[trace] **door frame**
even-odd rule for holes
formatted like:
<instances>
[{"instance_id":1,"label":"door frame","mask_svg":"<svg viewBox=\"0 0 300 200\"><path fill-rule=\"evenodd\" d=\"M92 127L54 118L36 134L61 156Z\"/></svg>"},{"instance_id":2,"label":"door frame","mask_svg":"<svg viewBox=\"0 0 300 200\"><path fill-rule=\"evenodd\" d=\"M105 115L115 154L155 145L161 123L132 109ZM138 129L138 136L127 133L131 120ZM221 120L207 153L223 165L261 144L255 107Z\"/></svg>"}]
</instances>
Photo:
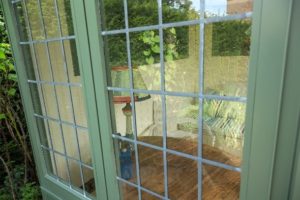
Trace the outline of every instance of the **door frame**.
<instances>
[{"instance_id":1,"label":"door frame","mask_svg":"<svg viewBox=\"0 0 300 200\"><path fill-rule=\"evenodd\" d=\"M292 59L299 61L296 55L291 58L290 53L300 52L300 46L290 49L289 44L293 44L292 40L296 40L293 36L300 29L296 27L296 18L293 14L300 11L299 1L258 0L254 2L250 67L249 76L248 99L246 115L246 133L242 171L241 192L241 199L270 199L280 193L281 197L289 195L292 178L292 172L299 173L299 165L294 159L297 145L298 121L288 119L299 118L299 109L293 109L289 106L291 97L298 99L300 92L295 92L295 87L287 87L295 84L295 79L291 78L295 75L295 67L288 67L296 62ZM80 69L83 79L83 88L89 128L97 195L98 199L120 199L118 184L116 178L116 168L112 137L111 116L109 105L110 98L106 89L107 83L103 47L103 40L100 34L100 17L99 9L100 5L98 0L81 1L77 0L71 0L73 21L76 38L76 45L78 54ZM86 199L83 195L56 180L47 173L45 161L40 148L40 141L38 134L37 124L33 115L33 101L27 81L26 64L22 51L18 43L20 41L11 5L10 0L1 0L5 15L14 57L25 112L39 178L44 198L49 199ZM299 184L299 179L293 181L292 186ZM283 132L289 132L288 136Z\"/></svg>"}]
</instances>

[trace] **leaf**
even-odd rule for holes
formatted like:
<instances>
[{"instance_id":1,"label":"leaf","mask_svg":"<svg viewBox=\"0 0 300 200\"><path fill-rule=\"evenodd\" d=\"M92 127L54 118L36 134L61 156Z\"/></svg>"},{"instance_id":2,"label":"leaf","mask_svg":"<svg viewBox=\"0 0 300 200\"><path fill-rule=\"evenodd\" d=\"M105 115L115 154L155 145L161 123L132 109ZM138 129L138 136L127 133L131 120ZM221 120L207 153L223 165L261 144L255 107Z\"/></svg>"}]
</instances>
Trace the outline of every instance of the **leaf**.
<instances>
[{"instance_id":1,"label":"leaf","mask_svg":"<svg viewBox=\"0 0 300 200\"><path fill-rule=\"evenodd\" d=\"M172 61L173 59L173 58L172 54L169 54L165 56L166 61Z\"/></svg>"},{"instance_id":2,"label":"leaf","mask_svg":"<svg viewBox=\"0 0 300 200\"><path fill-rule=\"evenodd\" d=\"M6 115L4 113L0 113L0 120L5 119L6 119Z\"/></svg>"},{"instance_id":3,"label":"leaf","mask_svg":"<svg viewBox=\"0 0 300 200\"><path fill-rule=\"evenodd\" d=\"M171 33L175 35L176 33L176 32L175 28L171 28L170 30L170 34Z\"/></svg>"},{"instance_id":4,"label":"leaf","mask_svg":"<svg viewBox=\"0 0 300 200\"><path fill-rule=\"evenodd\" d=\"M10 71L14 70L14 65L10 63L8 64L9 68Z\"/></svg>"},{"instance_id":5,"label":"leaf","mask_svg":"<svg viewBox=\"0 0 300 200\"><path fill-rule=\"evenodd\" d=\"M160 53L160 47L157 45L153 46L152 45L151 50L155 53Z\"/></svg>"},{"instance_id":6,"label":"leaf","mask_svg":"<svg viewBox=\"0 0 300 200\"><path fill-rule=\"evenodd\" d=\"M150 44L151 42L150 38L145 36L143 36L143 42L147 44Z\"/></svg>"},{"instance_id":7,"label":"leaf","mask_svg":"<svg viewBox=\"0 0 300 200\"><path fill-rule=\"evenodd\" d=\"M5 59L6 57L6 56L3 50L0 50L0 59Z\"/></svg>"},{"instance_id":8,"label":"leaf","mask_svg":"<svg viewBox=\"0 0 300 200\"><path fill-rule=\"evenodd\" d=\"M143 51L143 53L145 56L149 56L151 52L148 50L147 51Z\"/></svg>"},{"instance_id":9,"label":"leaf","mask_svg":"<svg viewBox=\"0 0 300 200\"><path fill-rule=\"evenodd\" d=\"M156 35L156 36L152 38L152 41L156 43L159 43L160 41L160 39L158 35Z\"/></svg>"},{"instance_id":10,"label":"leaf","mask_svg":"<svg viewBox=\"0 0 300 200\"><path fill-rule=\"evenodd\" d=\"M149 64L153 64L154 62L154 58L152 56L148 58L146 58L146 62Z\"/></svg>"},{"instance_id":11,"label":"leaf","mask_svg":"<svg viewBox=\"0 0 300 200\"><path fill-rule=\"evenodd\" d=\"M13 81L17 82L17 75L15 74L9 74L8 77L8 79Z\"/></svg>"},{"instance_id":12,"label":"leaf","mask_svg":"<svg viewBox=\"0 0 300 200\"><path fill-rule=\"evenodd\" d=\"M173 44L168 44L168 48L171 49L175 48L175 45Z\"/></svg>"},{"instance_id":13,"label":"leaf","mask_svg":"<svg viewBox=\"0 0 300 200\"><path fill-rule=\"evenodd\" d=\"M14 88L10 88L7 92L9 96L14 96L16 93L16 89Z\"/></svg>"}]
</instances>

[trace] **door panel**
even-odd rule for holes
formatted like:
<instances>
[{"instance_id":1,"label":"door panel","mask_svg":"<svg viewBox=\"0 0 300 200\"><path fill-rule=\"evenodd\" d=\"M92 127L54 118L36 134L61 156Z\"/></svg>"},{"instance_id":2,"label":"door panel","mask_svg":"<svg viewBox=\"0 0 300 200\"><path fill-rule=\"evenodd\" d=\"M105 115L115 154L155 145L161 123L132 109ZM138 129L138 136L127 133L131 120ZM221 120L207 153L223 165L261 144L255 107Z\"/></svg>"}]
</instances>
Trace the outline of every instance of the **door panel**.
<instances>
[{"instance_id":1,"label":"door panel","mask_svg":"<svg viewBox=\"0 0 300 200\"><path fill-rule=\"evenodd\" d=\"M239 199L239 194L241 165L243 151L246 101L250 44L252 1L217 2L195 1L111 1L102 0L100 4L99 16L101 16L99 31L103 40L107 84L113 132L115 159L117 170L116 178L120 186L120 196L124 199L223 199Z\"/></svg>"},{"instance_id":2,"label":"door panel","mask_svg":"<svg viewBox=\"0 0 300 200\"><path fill-rule=\"evenodd\" d=\"M33 118L34 122L37 126L35 137L39 138L38 145L38 153L43 155L42 160L46 162L40 167L45 167L46 172L42 176L48 176L49 179L41 180L41 183L48 182L49 189L53 183L63 185L78 194L91 198L95 197L94 167L93 165L90 140L85 103L85 97L82 88L82 81L79 66L71 8L71 2L67 0L49 0L45 1L33 0L26 1L11 1L10 5L7 7L13 15L13 19L19 35L16 40L18 42L14 51L20 50L23 56L26 73L25 83L31 91L27 94L31 97L33 108L27 115ZM43 188L47 191L47 187L42 184Z\"/></svg>"}]
</instances>

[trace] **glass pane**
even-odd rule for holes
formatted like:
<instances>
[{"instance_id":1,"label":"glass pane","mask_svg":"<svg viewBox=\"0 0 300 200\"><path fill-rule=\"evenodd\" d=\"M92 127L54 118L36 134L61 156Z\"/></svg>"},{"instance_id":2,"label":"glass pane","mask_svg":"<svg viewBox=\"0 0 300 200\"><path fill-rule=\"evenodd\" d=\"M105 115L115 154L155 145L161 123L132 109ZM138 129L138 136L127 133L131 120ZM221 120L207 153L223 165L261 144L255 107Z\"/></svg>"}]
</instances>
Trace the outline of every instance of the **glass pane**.
<instances>
[{"instance_id":1,"label":"glass pane","mask_svg":"<svg viewBox=\"0 0 300 200\"><path fill-rule=\"evenodd\" d=\"M161 96L157 95L153 95L151 94L148 98L148 99L144 101L138 102L135 104L136 114L136 122L137 128L138 140L151 144L158 146L162 146L162 134L163 136L162 127L162 109ZM145 94L141 94L141 96L148 96Z\"/></svg>"},{"instance_id":2,"label":"glass pane","mask_svg":"<svg viewBox=\"0 0 300 200\"><path fill-rule=\"evenodd\" d=\"M142 199L145 200L143 199L148 200L159 200L162 198L157 198L159 197L154 196L149 193L142 191Z\"/></svg>"},{"instance_id":3,"label":"glass pane","mask_svg":"<svg viewBox=\"0 0 300 200\"><path fill-rule=\"evenodd\" d=\"M25 14L25 24L28 24L30 30L29 30L31 37L32 40L41 40L45 39L45 35L44 28L42 25L41 15L40 8L37 0L29 0L25 2L27 3L23 3L23 10Z\"/></svg>"},{"instance_id":4,"label":"glass pane","mask_svg":"<svg viewBox=\"0 0 300 200\"><path fill-rule=\"evenodd\" d=\"M67 36L74 35L74 31L72 17L70 0L57 0L58 12L59 13L60 27L62 34L62 36Z\"/></svg>"},{"instance_id":5,"label":"glass pane","mask_svg":"<svg viewBox=\"0 0 300 200\"><path fill-rule=\"evenodd\" d=\"M202 181L202 189L203 193L202 195L202 199L206 200L217 199L226 199L235 200L239 199L240 183L240 173L238 172L228 170L208 165L204 164L202 167L203 180Z\"/></svg>"},{"instance_id":6,"label":"glass pane","mask_svg":"<svg viewBox=\"0 0 300 200\"><path fill-rule=\"evenodd\" d=\"M208 17L213 17L231 15L244 13L253 11L252 10L252 8L253 0L229 0L231 1L225 0L205 0L205 16Z\"/></svg>"},{"instance_id":7,"label":"glass pane","mask_svg":"<svg viewBox=\"0 0 300 200\"><path fill-rule=\"evenodd\" d=\"M167 122L167 148L190 154L197 156L198 155L197 151L198 147L198 127L199 105L196 99L192 98L167 96L166 100Z\"/></svg>"},{"instance_id":8,"label":"glass pane","mask_svg":"<svg viewBox=\"0 0 300 200\"><path fill-rule=\"evenodd\" d=\"M235 166L240 166L241 162L243 146L244 135L245 125L245 114L246 104L244 103L222 101L212 100L205 100L203 103L203 156L208 159L213 160L230 165Z\"/></svg>"},{"instance_id":9,"label":"glass pane","mask_svg":"<svg viewBox=\"0 0 300 200\"><path fill-rule=\"evenodd\" d=\"M200 18L200 0L190 0L178 1L162 0L162 5L163 21L164 23L177 22L192 20L195 20Z\"/></svg>"},{"instance_id":10,"label":"glass pane","mask_svg":"<svg viewBox=\"0 0 300 200\"><path fill-rule=\"evenodd\" d=\"M251 22L248 20L244 20L240 21L229 21L210 24L205 26L205 30L204 71L204 92L208 94L231 96L246 96L247 92L248 71L249 57L250 44Z\"/></svg>"},{"instance_id":11,"label":"glass pane","mask_svg":"<svg viewBox=\"0 0 300 200\"><path fill-rule=\"evenodd\" d=\"M196 161L179 156L174 155L170 154L167 154L168 166L168 184L169 198L172 199L189 200L193 199L197 199L198 193L198 178L197 173L198 175L197 161Z\"/></svg>"},{"instance_id":12,"label":"glass pane","mask_svg":"<svg viewBox=\"0 0 300 200\"><path fill-rule=\"evenodd\" d=\"M102 29L105 30L112 30L121 29L125 28L125 18L124 11L123 0L101 0L101 6L100 13L102 13Z\"/></svg>"},{"instance_id":13,"label":"glass pane","mask_svg":"<svg viewBox=\"0 0 300 200\"><path fill-rule=\"evenodd\" d=\"M82 182L83 178L81 172L82 168L81 170L80 162L79 164L76 160L70 159L68 159L70 171L71 183L71 184L80 188L83 189L83 180Z\"/></svg>"},{"instance_id":14,"label":"glass pane","mask_svg":"<svg viewBox=\"0 0 300 200\"><path fill-rule=\"evenodd\" d=\"M139 0L129 0L128 2L127 0L128 10L128 15L129 27L137 27L150 25L154 25L158 23L158 9L157 0L149 0L145 1Z\"/></svg>"},{"instance_id":15,"label":"glass pane","mask_svg":"<svg viewBox=\"0 0 300 200\"><path fill-rule=\"evenodd\" d=\"M199 26L187 26L185 27L180 27L164 29L164 49L165 71L165 84L166 90L170 91L174 91L195 93L199 93Z\"/></svg>"},{"instance_id":16,"label":"glass pane","mask_svg":"<svg viewBox=\"0 0 300 200\"><path fill-rule=\"evenodd\" d=\"M140 172L141 186L150 190L158 194L163 195L164 193L164 173L163 156L163 152L161 151L146 147L139 145L138 147Z\"/></svg>"},{"instance_id":17,"label":"glass pane","mask_svg":"<svg viewBox=\"0 0 300 200\"><path fill-rule=\"evenodd\" d=\"M44 116L55 119L59 119L58 114L55 97L55 91L53 86L52 85L44 84L32 84L34 83L30 84L30 85L32 97L35 105L34 106L34 112L39 115Z\"/></svg>"},{"instance_id":18,"label":"glass pane","mask_svg":"<svg viewBox=\"0 0 300 200\"><path fill-rule=\"evenodd\" d=\"M96 195L95 180L94 179L93 170L84 166L82 166L83 175L84 179L84 183L85 191L89 193L93 196L97 196Z\"/></svg>"},{"instance_id":19,"label":"glass pane","mask_svg":"<svg viewBox=\"0 0 300 200\"><path fill-rule=\"evenodd\" d=\"M87 123L86 112L84 104L85 103L84 96L82 89L83 88L77 87L71 87L69 88L71 91L71 97L70 101L72 101L73 109L71 113L72 117L74 117L75 118L70 121L73 122L78 126L85 127L87 127ZM71 105L71 102L68 104ZM69 90L68 92L70 92ZM76 121L73 121L74 120Z\"/></svg>"},{"instance_id":20,"label":"glass pane","mask_svg":"<svg viewBox=\"0 0 300 200\"><path fill-rule=\"evenodd\" d=\"M159 90L161 86L160 87L161 82L160 65L160 40L158 30L149 30L151 31L138 32L130 34L131 48L131 58L132 66L134 66L133 77L134 84L134 88L138 89L155 90Z\"/></svg>"},{"instance_id":21,"label":"glass pane","mask_svg":"<svg viewBox=\"0 0 300 200\"><path fill-rule=\"evenodd\" d=\"M70 164L69 160L64 156L60 155L62 154L54 153L53 159L56 161L52 160L52 167L55 169L57 169L57 173L54 175L58 176L56 177L63 180L64 181L69 183L70 182L69 171L68 167ZM55 163L56 165L56 166L54 165Z\"/></svg>"},{"instance_id":22,"label":"glass pane","mask_svg":"<svg viewBox=\"0 0 300 200\"><path fill-rule=\"evenodd\" d=\"M59 37L59 28L58 30L59 24L57 14L55 11L55 8L54 1L44 0L45 1L40 1L41 3L41 13L43 17L43 21L47 38L50 38Z\"/></svg>"},{"instance_id":23,"label":"glass pane","mask_svg":"<svg viewBox=\"0 0 300 200\"><path fill-rule=\"evenodd\" d=\"M79 65L76 48L76 45L75 40L64 40L63 42L63 46L60 48L64 48L60 51L58 50L60 53L63 49L64 59L64 65L66 65L66 68L65 66L61 66L62 69L63 67L63 72L65 73L65 77L67 77L67 82L76 83L81 83L81 79Z\"/></svg>"},{"instance_id":24,"label":"glass pane","mask_svg":"<svg viewBox=\"0 0 300 200\"><path fill-rule=\"evenodd\" d=\"M32 63L36 62L36 68L34 69L36 76L37 77L32 79L34 80L49 81L52 81L53 76L52 75L52 70L49 64L49 58L47 55L47 50L48 50L45 44L40 43L34 45L34 49L32 49L33 58L35 59Z\"/></svg>"},{"instance_id":25,"label":"glass pane","mask_svg":"<svg viewBox=\"0 0 300 200\"><path fill-rule=\"evenodd\" d=\"M88 132L87 130L83 130L78 128L77 131L79 143L80 151L81 149L80 153L83 164L84 163L90 166L92 166L93 165L92 160L91 148L90 143Z\"/></svg>"},{"instance_id":26,"label":"glass pane","mask_svg":"<svg viewBox=\"0 0 300 200\"><path fill-rule=\"evenodd\" d=\"M137 183L136 179L136 169L135 152L133 143L126 142L121 140L115 139L114 141L114 145L116 156L117 173L118 177L130 182L135 183Z\"/></svg>"},{"instance_id":27,"label":"glass pane","mask_svg":"<svg viewBox=\"0 0 300 200\"><path fill-rule=\"evenodd\" d=\"M137 188L134 187L129 185L122 182L119 182L119 185L120 191L122 195L122 199L125 200L138 200L138 192Z\"/></svg>"},{"instance_id":28,"label":"glass pane","mask_svg":"<svg viewBox=\"0 0 300 200\"><path fill-rule=\"evenodd\" d=\"M121 88L129 88L130 84L128 62L126 43L126 35L124 34L117 34L115 35L106 36L102 39L104 39L105 45L105 51L106 65L107 73L111 75L109 76L108 77L108 86L111 86Z\"/></svg>"}]
</instances>

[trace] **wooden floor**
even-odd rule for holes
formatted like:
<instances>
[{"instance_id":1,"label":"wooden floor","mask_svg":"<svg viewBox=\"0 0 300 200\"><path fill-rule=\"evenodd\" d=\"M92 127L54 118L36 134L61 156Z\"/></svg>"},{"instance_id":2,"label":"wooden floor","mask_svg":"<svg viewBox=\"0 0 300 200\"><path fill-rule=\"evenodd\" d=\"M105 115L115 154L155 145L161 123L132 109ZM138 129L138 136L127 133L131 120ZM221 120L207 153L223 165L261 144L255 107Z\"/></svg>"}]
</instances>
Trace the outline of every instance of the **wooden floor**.
<instances>
[{"instance_id":1,"label":"wooden floor","mask_svg":"<svg viewBox=\"0 0 300 200\"><path fill-rule=\"evenodd\" d=\"M192 160L169 154L167 154L168 170L168 184L169 198L173 200L175 199L182 200L196 200L198 195L198 169L197 162ZM203 175L202 192L202 198L205 200L233 200L238 199L240 180L240 173L207 165L203 165L202 171ZM139 155L140 171L141 185L146 188L159 194L164 195L163 152L140 146L138 151ZM210 158L229 165L238 166L240 165L240 159L231 155L225 153L217 149L207 145L203 145L203 154L204 158ZM168 138L168 148L173 149L182 150L186 153L197 155L197 142L189 140L182 139ZM137 190L131 186L123 185L122 188L122 195L125 200L133 200L138 199ZM160 145L161 143L161 137L144 137L139 139L148 143ZM142 200L150 200L159 199L144 192L142 194ZM136 178L135 176L128 181L136 183ZM133 154L133 165L135 167L135 159Z\"/></svg>"}]
</instances>

